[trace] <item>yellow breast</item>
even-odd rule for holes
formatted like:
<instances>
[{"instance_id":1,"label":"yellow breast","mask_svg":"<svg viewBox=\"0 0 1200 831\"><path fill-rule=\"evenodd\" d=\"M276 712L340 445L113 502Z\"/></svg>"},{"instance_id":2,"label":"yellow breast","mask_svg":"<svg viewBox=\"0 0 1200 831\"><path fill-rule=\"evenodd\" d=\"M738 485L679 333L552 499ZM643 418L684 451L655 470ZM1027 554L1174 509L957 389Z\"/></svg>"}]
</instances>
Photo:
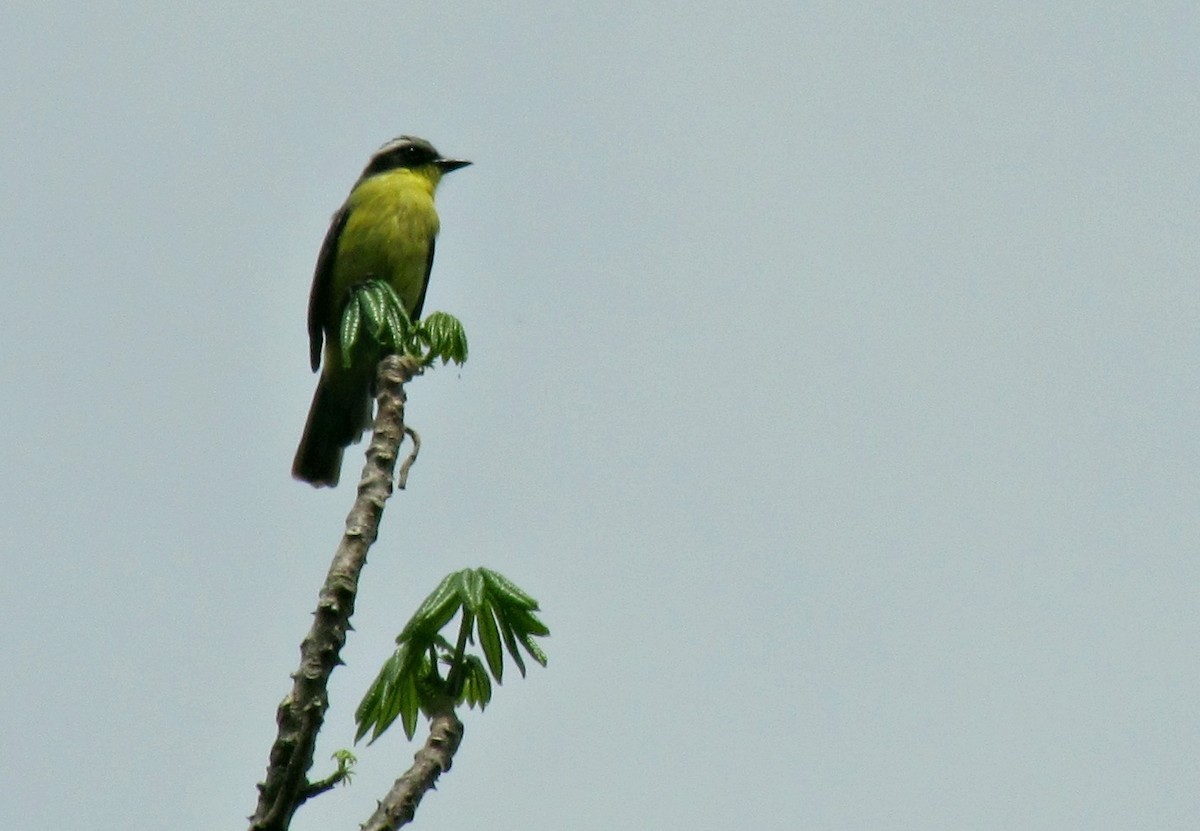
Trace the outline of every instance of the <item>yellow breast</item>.
<instances>
[{"instance_id":1,"label":"yellow breast","mask_svg":"<svg viewBox=\"0 0 1200 831\"><path fill-rule=\"evenodd\" d=\"M333 277L333 294L337 298L336 307L341 308L345 294L351 286L372 279L383 279L389 282L409 312L415 307L425 279L430 246L438 231L439 223L433 200L436 182L420 170L400 169L371 177L359 183L350 195L348 202L350 213L340 236Z\"/></svg>"}]
</instances>

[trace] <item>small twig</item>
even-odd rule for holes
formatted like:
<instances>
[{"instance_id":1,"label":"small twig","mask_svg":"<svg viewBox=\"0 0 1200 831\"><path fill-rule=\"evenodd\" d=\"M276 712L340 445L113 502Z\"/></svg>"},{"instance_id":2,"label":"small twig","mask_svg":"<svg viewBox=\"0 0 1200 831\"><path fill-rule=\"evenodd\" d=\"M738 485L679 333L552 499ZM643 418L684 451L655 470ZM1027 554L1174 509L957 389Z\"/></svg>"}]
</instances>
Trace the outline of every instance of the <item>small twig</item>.
<instances>
[{"instance_id":1,"label":"small twig","mask_svg":"<svg viewBox=\"0 0 1200 831\"><path fill-rule=\"evenodd\" d=\"M462 740L464 728L447 700L446 707L432 718L429 735L424 745L414 756L414 764L395 782L366 823L361 826L362 831L393 831L411 821L419 804L426 793L434 788L440 774L450 770L453 758Z\"/></svg>"},{"instance_id":2,"label":"small twig","mask_svg":"<svg viewBox=\"0 0 1200 831\"><path fill-rule=\"evenodd\" d=\"M396 479L396 487L401 490L405 489L410 468L416 460L420 450L421 442L419 434L411 428L405 426L404 433L410 437L412 444L412 449L405 461L400 465Z\"/></svg>"},{"instance_id":3,"label":"small twig","mask_svg":"<svg viewBox=\"0 0 1200 831\"><path fill-rule=\"evenodd\" d=\"M316 739L328 706L328 680L338 664L354 610L358 581L370 545L375 541L384 506L390 496L399 445L406 431L403 423L405 399L404 384L421 373L420 365L411 358L390 355L380 362L377 373L377 412L356 499L346 521L346 530L336 552L320 594L312 625L301 645L301 663L292 677L294 686L277 708L278 735L271 749L265 780L258 785L259 801L250 822L250 831L286 831L297 808L312 794L306 776L312 765Z\"/></svg>"},{"instance_id":4,"label":"small twig","mask_svg":"<svg viewBox=\"0 0 1200 831\"><path fill-rule=\"evenodd\" d=\"M342 769L335 772L328 777L309 784L304 790L301 795L302 802L330 790L343 781L350 775L350 770Z\"/></svg>"}]
</instances>

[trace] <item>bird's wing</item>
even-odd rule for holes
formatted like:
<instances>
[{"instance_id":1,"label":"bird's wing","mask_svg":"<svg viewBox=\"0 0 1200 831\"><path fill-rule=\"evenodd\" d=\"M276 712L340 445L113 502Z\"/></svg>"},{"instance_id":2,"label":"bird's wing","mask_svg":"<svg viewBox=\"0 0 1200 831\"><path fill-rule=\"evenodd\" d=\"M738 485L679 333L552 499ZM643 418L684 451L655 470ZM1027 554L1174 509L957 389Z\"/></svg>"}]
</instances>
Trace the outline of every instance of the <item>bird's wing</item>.
<instances>
[{"instance_id":1,"label":"bird's wing","mask_svg":"<svg viewBox=\"0 0 1200 831\"><path fill-rule=\"evenodd\" d=\"M415 323L420 320L422 310L425 299L434 258L436 237L431 237L429 243L427 258L424 276L419 295L410 316Z\"/></svg>"},{"instance_id":2,"label":"bird's wing","mask_svg":"<svg viewBox=\"0 0 1200 831\"><path fill-rule=\"evenodd\" d=\"M339 240L350 212L348 206L344 205L333 216L328 230L319 253L310 294L308 314L308 329L310 341L310 363L314 373L320 365L323 342L323 318L336 317L338 309L331 312L333 271Z\"/></svg>"}]
</instances>

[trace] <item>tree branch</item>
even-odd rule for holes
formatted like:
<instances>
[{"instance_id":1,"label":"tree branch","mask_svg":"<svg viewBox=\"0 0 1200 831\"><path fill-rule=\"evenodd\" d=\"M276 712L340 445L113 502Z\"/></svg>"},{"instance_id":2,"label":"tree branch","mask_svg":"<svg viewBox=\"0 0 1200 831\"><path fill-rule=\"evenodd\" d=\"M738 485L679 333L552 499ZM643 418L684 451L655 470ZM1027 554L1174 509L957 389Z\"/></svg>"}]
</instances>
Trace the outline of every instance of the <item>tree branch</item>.
<instances>
[{"instance_id":1,"label":"tree branch","mask_svg":"<svg viewBox=\"0 0 1200 831\"><path fill-rule=\"evenodd\" d=\"M390 355L380 362L377 372L377 412L356 499L346 521L346 530L335 554L320 594L311 629L301 644L300 668L292 675L293 687L277 708L278 735L271 749L265 780L258 785L259 801L249 827L251 831L286 831L297 808L310 795L307 774L312 765L316 740L328 705L328 682L333 670L340 662L340 650L345 642L355 602L359 578L370 545L376 540L383 507L391 493L399 446L405 434L404 415L405 396L404 385L422 372L418 362L410 358Z\"/></svg>"},{"instance_id":2,"label":"tree branch","mask_svg":"<svg viewBox=\"0 0 1200 831\"><path fill-rule=\"evenodd\" d=\"M435 787L440 774L450 770L453 758L463 737L464 726L454 713L448 697L445 707L432 717L429 735L424 745L414 756L414 764L395 782L366 823L361 826L362 831L393 831L411 821L424 795Z\"/></svg>"},{"instance_id":3,"label":"tree branch","mask_svg":"<svg viewBox=\"0 0 1200 831\"><path fill-rule=\"evenodd\" d=\"M335 787L335 786L348 779L349 772L342 768L324 779L309 784L302 793L301 798L302 802L328 791Z\"/></svg>"}]
</instances>

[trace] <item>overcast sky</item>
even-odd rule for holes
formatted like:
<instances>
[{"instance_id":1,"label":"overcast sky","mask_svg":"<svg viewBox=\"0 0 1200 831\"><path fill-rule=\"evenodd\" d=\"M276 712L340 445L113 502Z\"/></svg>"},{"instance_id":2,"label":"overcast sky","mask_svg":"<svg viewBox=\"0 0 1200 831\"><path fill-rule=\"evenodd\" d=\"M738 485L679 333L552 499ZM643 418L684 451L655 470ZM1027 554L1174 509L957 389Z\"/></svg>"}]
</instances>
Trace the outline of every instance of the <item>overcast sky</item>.
<instances>
[{"instance_id":1,"label":"overcast sky","mask_svg":"<svg viewBox=\"0 0 1200 831\"><path fill-rule=\"evenodd\" d=\"M426 308L457 314L471 338L471 361L414 382L409 417L425 441L407 490L392 501L367 569L313 777L353 738L352 711L411 611L447 571L484 564L508 575L542 601L550 665L505 682L487 713L470 712L456 764L417 814L421 829L1171 829L1200 828L1200 560L1200 179L1200 13L1194 3L853 3L332 4L15 3L0 27L0 208L3 525L0 828L243 829L316 596L351 502L362 447L348 453L342 488L317 492L287 475L312 391L304 323L309 281L326 224L374 148L406 132L476 164L445 179L438 197L443 229ZM398 731L362 749L356 781L303 807L293 829L355 829L415 751Z\"/></svg>"}]
</instances>

